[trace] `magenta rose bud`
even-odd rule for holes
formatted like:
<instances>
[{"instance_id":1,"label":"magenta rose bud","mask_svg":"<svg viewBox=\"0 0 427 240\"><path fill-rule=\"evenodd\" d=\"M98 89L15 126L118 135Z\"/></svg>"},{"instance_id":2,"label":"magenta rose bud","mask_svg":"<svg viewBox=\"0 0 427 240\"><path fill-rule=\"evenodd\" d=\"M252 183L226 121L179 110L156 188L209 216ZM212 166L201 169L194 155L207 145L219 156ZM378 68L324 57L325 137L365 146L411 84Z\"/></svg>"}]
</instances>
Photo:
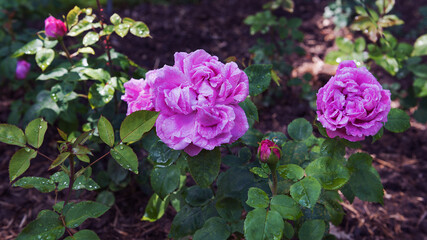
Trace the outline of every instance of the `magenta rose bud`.
<instances>
[{"instance_id":1,"label":"magenta rose bud","mask_svg":"<svg viewBox=\"0 0 427 240\"><path fill-rule=\"evenodd\" d=\"M65 23L60 20L55 18L52 15L45 20L45 35L51 38L56 38L64 36L67 31L67 27L66 27Z\"/></svg>"},{"instance_id":2,"label":"magenta rose bud","mask_svg":"<svg viewBox=\"0 0 427 240\"><path fill-rule=\"evenodd\" d=\"M15 72L16 79L24 79L26 78L28 73L30 69L31 64L28 62L24 60L20 60L17 62L16 73Z\"/></svg>"},{"instance_id":3,"label":"magenta rose bud","mask_svg":"<svg viewBox=\"0 0 427 240\"><path fill-rule=\"evenodd\" d=\"M266 163L268 163L269 160L272 154L272 153L277 157L276 160L280 159L280 154L279 147L272 141L268 139L266 139L260 142L257 153L261 162Z\"/></svg>"},{"instance_id":4,"label":"magenta rose bud","mask_svg":"<svg viewBox=\"0 0 427 240\"><path fill-rule=\"evenodd\" d=\"M128 103L128 114L140 110L153 110L160 113L156 121L156 132L160 139L171 148L178 150L183 150L191 156L197 155L202 149L211 150L223 144L231 143L243 136L248 129L248 122L244 111L238 104L246 99L249 93L248 76L234 63L221 63L216 56L212 56L203 50L198 50L191 53L175 53L175 63L172 67L166 65L159 69L147 72L145 80L132 80L125 84L125 95L121 98Z\"/></svg>"},{"instance_id":5,"label":"magenta rose bud","mask_svg":"<svg viewBox=\"0 0 427 240\"><path fill-rule=\"evenodd\" d=\"M337 136L353 142L362 140L367 136L372 136L376 134L387 120L387 116L390 110L390 91L383 89L376 79L365 67L357 68L356 64L352 61L342 61L339 65L335 76L330 79L326 85L319 89L317 96L317 110L318 120L326 129L328 136L332 138Z\"/></svg>"}]
</instances>

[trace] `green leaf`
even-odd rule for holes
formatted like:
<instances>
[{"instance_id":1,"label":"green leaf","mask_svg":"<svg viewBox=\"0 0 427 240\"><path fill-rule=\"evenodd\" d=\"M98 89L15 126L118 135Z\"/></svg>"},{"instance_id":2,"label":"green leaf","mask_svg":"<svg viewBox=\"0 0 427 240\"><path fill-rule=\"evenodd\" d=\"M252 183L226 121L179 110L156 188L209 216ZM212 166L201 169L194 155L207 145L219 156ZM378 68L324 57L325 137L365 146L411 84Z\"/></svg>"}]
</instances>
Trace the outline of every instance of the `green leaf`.
<instances>
[{"instance_id":1,"label":"green leaf","mask_svg":"<svg viewBox=\"0 0 427 240\"><path fill-rule=\"evenodd\" d=\"M307 174L307 176L311 176L317 179L321 184L324 189L330 190L334 190L338 189L344 185L348 181L350 177L349 171L342 165L341 161L334 159L330 157L321 157L310 163L305 170Z\"/></svg>"},{"instance_id":2,"label":"green leaf","mask_svg":"<svg viewBox=\"0 0 427 240\"><path fill-rule=\"evenodd\" d=\"M73 148L83 144L90 138L93 132L93 130L92 130L85 132L80 135L75 139L72 146Z\"/></svg>"},{"instance_id":3,"label":"green leaf","mask_svg":"<svg viewBox=\"0 0 427 240\"><path fill-rule=\"evenodd\" d=\"M68 228L75 228L82 224L86 219L91 218L97 218L104 214L109 208L105 205L97 202L89 201L84 201L73 204L69 207L64 205L63 215L65 216L65 223Z\"/></svg>"},{"instance_id":4,"label":"green leaf","mask_svg":"<svg viewBox=\"0 0 427 240\"><path fill-rule=\"evenodd\" d=\"M117 35L118 34L121 38L122 36L122 38L126 36L129 31L130 28L130 24L128 23L123 23L121 24L115 25L114 29Z\"/></svg>"},{"instance_id":5,"label":"green leaf","mask_svg":"<svg viewBox=\"0 0 427 240\"><path fill-rule=\"evenodd\" d=\"M390 131L396 133L400 133L405 131L410 128L410 121L409 123L410 118L409 117L403 110L399 109L392 108L389 113L387 119L388 117L388 120L385 124L385 128Z\"/></svg>"},{"instance_id":6,"label":"green leaf","mask_svg":"<svg viewBox=\"0 0 427 240\"><path fill-rule=\"evenodd\" d=\"M26 138L22 130L19 128L13 125L7 124L0 124L0 142L13 145L24 147L26 146Z\"/></svg>"},{"instance_id":7,"label":"green leaf","mask_svg":"<svg viewBox=\"0 0 427 240\"><path fill-rule=\"evenodd\" d=\"M264 191L260 189L255 187L251 187L248 192L248 197L247 202L245 203L254 208L267 208L269 204L269 199L268 195Z\"/></svg>"},{"instance_id":8,"label":"green leaf","mask_svg":"<svg viewBox=\"0 0 427 240\"><path fill-rule=\"evenodd\" d=\"M84 37L82 42L84 46L88 46L93 44L97 42L99 39L99 34L97 32L91 31L87 33Z\"/></svg>"},{"instance_id":9,"label":"green leaf","mask_svg":"<svg viewBox=\"0 0 427 240\"><path fill-rule=\"evenodd\" d=\"M345 146L342 141L340 141L336 139L331 139L329 138L324 140L321 146L321 152L324 156L328 156L333 158L334 159L340 160L344 159L345 151Z\"/></svg>"},{"instance_id":10,"label":"green leaf","mask_svg":"<svg viewBox=\"0 0 427 240\"><path fill-rule=\"evenodd\" d=\"M348 54L352 53L354 49L354 45L351 40L341 37L339 37L335 39L335 41L336 45L340 48L339 49Z\"/></svg>"},{"instance_id":11,"label":"green leaf","mask_svg":"<svg viewBox=\"0 0 427 240\"><path fill-rule=\"evenodd\" d=\"M121 17L116 13L114 13L110 18L110 20L113 25L117 25L121 23L122 21Z\"/></svg>"},{"instance_id":12,"label":"green leaf","mask_svg":"<svg viewBox=\"0 0 427 240\"><path fill-rule=\"evenodd\" d=\"M82 47L84 48L79 48L77 52L80 53L86 54L90 54L95 55L95 52L93 48L89 47Z\"/></svg>"},{"instance_id":13,"label":"green leaf","mask_svg":"<svg viewBox=\"0 0 427 240\"><path fill-rule=\"evenodd\" d=\"M282 159L285 161L282 162L288 164L290 163L300 165L305 162L308 156L308 149L305 143L303 142L287 141L282 148L282 153L283 155Z\"/></svg>"},{"instance_id":14,"label":"green leaf","mask_svg":"<svg viewBox=\"0 0 427 240\"><path fill-rule=\"evenodd\" d=\"M58 166L64 162L70 155L72 153L68 152L62 152L64 153L60 153L57 158L53 161L49 168L50 169L54 168Z\"/></svg>"},{"instance_id":15,"label":"green leaf","mask_svg":"<svg viewBox=\"0 0 427 240\"><path fill-rule=\"evenodd\" d=\"M351 176L349 182L350 187L352 192L360 199L364 201L378 202L381 203L383 202L383 189L378 172L372 166L372 158L369 154L363 153L356 153L351 156L348 160L347 166L351 172Z\"/></svg>"},{"instance_id":16,"label":"green leaf","mask_svg":"<svg viewBox=\"0 0 427 240\"><path fill-rule=\"evenodd\" d=\"M18 240L39 239L58 239L62 237L65 232L65 227L63 226L58 214L52 211L48 210L42 210L38 215L36 220L33 221L26 226L18 236L16 239Z\"/></svg>"},{"instance_id":17,"label":"green leaf","mask_svg":"<svg viewBox=\"0 0 427 240\"><path fill-rule=\"evenodd\" d=\"M98 124L97 123L99 135L102 141L108 145L108 146L113 147L115 141L114 136L114 130L111 124L108 119L103 116L102 115L99 119Z\"/></svg>"},{"instance_id":18,"label":"green leaf","mask_svg":"<svg viewBox=\"0 0 427 240\"><path fill-rule=\"evenodd\" d=\"M270 174L263 169L263 168L258 167L254 167L250 169L251 172L262 178L268 178L268 174Z\"/></svg>"},{"instance_id":19,"label":"green leaf","mask_svg":"<svg viewBox=\"0 0 427 240\"><path fill-rule=\"evenodd\" d=\"M50 71L51 72L41 74L36 80L49 80L51 79L58 80L62 77L68 73L68 70L64 68L56 68Z\"/></svg>"},{"instance_id":20,"label":"green leaf","mask_svg":"<svg viewBox=\"0 0 427 240\"><path fill-rule=\"evenodd\" d=\"M164 167L155 167L152 171L150 175L150 177L151 185L154 191L158 194L161 199L165 199L168 195L177 189L179 185L180 175L180 170L178 166L176 165L170 165L172 166Z\"/></svg>"},{"instance_id":21,"label":"green leaf","mask_svg":"<svg viewBox=\"0 0 427 240\"><path fill-rule=\"evenodd\" d=\"M207 220L201 229L197 230L194 235L193 240L227 240L230 235L231 235L231 231L230 227L224 219L218 217L214 217Z\"/></svg>"},{"instance_id":22,"label":"green leaf","mask_svg":"<svg viewBox=\"0 0 427 240\"><path fill-rule=\"evenodd\" d=\"M37 152L35 150L27 148L23 148L14 153L9 163L9 174L10 180L11 182L21 175L29 168L30 164L30 160L36 157L37 156Z\"/></svg>"},{"instance_id":23,"label":"green leaf","mask_svg":"<svg viewBox=\"0 0 427 240\"><path fill-rule=\"evenodd\" d=\"M15 187L21 187L26 189L31 188L35 188L39 191L43 193L45 193L50 192L55 190L55 185L52 180L46 178L40 177L23 177L17 181L12 185Z\"/></svg>"},{"instance_id":24,"label":"green leaf","mask_svg":"<svg viewBox=\"0 0 427 240\"><path fill-rule=\"evenodd\" d=\"M43 42L39 39L35 39L25 45L13 53L12 57L16 58L21 56L25 54L30 55L36 54L39 50L43 48Z\"/></svg>"},{"instance_id":25,"label":"green leaf","mask_svg":"<svg viewBox=\"0 0 427 240\"><path fill-rule=\"evenodd\" d=\"M426 64L418 64L414 65L409 65L408 68L416 77L423 78L427 78L427 73Z\"/></svg>"},{"instance_id":26,"label":"green leaf","mask_svg":"<svg viewBox=\"0 0 427 240\"><path fill-rule=\"evenodd\" d=\"M223 198L219 200L218 199L215 206L217 211L220 216L226 220L231 222L239 220L241 216L243 208L239 200L232 198Z\"/></svg>"},{"instance_id":27,"label":"green leaf","mask_svg":"<svg viewBox=\"0 0 427 240\"><path fill-rule=\"evenodd\" d=\"M169 197L167 197L163 200L156 194L154 193L150 198L148 203L145 209L144 215L141 220L141 221L145 221L154 222L161 218L164 215L165 211L169 204Z\"/></svg>"},{"instance_id":28,"label":"green leaf","mask_svg":"<svg viewBox=\"0 0 427 240\"><path fill-rule=\"evenodd\" d=\"M254 147L258 147L258 142L261 142L263 135L259 130L253 128L249 128L249 129L241 138L242 142L247 145L250 146Z\"/></svg>"},{"instance_id":29,"label":"green leaf","mask_svg":"<svg viewBox=\"0 0 427 240\"><path fill-rule=\"evenodd\" d=\"M321 186L319 182L313 177L308 176L302 180L292 185L290 189L290 193L293 199L298 202L301 206L309 208L312 208L316 203L320 195L321 191Z\"/></svg>"},{"instance_id":30,"label":"green leaf","mask_svg":"<svg viewBox=\"0 0 427 240\"><path fill-rule=\"evenodd\" d=\"M382 15L386 14L391 11L395 3L395 0L376 0L375 3L379 10L379 13Z\"/></svg>"},{"instance_id":31,"label":"green leaf","mask_svg":"<svg viewBox=\"0 0 427 240\"><path fill-rule=\"evenodd\" d=\"M44 47L47 48L53 49L57 44L58 42L58 40L46 38L44 40Z\"/></svg>"},{"instance_id":32,"label":"green leaf","mask_svg":"<svg viewBox=\"0 0 427 240\"><path fill-rule=\"evenodd\" d=\"M111 76L108 71L105 70L100 68L98 69L86 68L80 72L82 72L82 73L90 79L98 80L102 82L108 82L111 78Z\"/></svg>"},{"instance_id":33,"label":"green leaf","mask_svg":"<svg viewBox=\"0 0 427 240\"><path fill-rule=\"evenodd\" d=\"M188 205L186 205L178 212L173 220L170 232L169 237L170 238L178 239L186 236L194 234L195 231L203 227L206 220L217 215L216 211L212 203L203 207L191 207Z\"/></svg>"},{"instance_id":34,"label":"green leaf","mask_svg":"<svg viewBox=\"0 0 427 240\"><path fill-rule=\"evenodd\" d=\"M76 6L73 9L68 12L66 19L68 29L69 29L74 26L74 25L78 23L80 13L82 12L80 8Z\"/></svg>"},{"instance_id":35,"label":"green leaf","mask_svg":"<svg viewBox=\"0 0 427 240\"><path fill-rule=\"evenodd\" d=\"M138 174L138 160L137 156L130 146L128 146L123 144L119 144L110 150L110 152L112 156L120 166L126 169L135 173L136 174Z\"/></svg>"},{"instance_id":36,"label":"green leaf","mask_svg":"<svg viewBox=\"0 0 427 240\"><path fill-rule=\"evenodd\" d=\"M264 208L256 208L248 213L245 220L244 224L244 228L245 238L248 240L259 240L280 239L282 238L284 226L284 222L281 216L277 211L271 210L267 212Z\"/></svg>"},{"instance_id":37,"label":"green leaf","mask_svg":"<svg viewBox=\"0 0 427 240\"><path fill-rule=\"evenodd\" d=\"M283 234L286 239L292 239L292 238L294 235L295 234L293 226L288 222L286 220L284 223L284 229Z\"/></svg>"},{"instance_id":38,"label":"green leaf","mask_svg":"<svg viewBox=\"0 0 427 240\"><path fill-rule=\"evenodd\" d=\"M145 38L150 36L148 27L147 26L145 23L139 21L134 23L133 24L131 28L130 27L130 32L134 35L138 37Z\"/></svg>"},{"instance_id":39,"label":"green leaf","mask_svg":"<svg viewBox=\"0 0 427 240\"><path fill-rule=\"evenodd\" d=\"M275 195L271 200L270 206L271 210L274 210L278 212L282 217L282 218L292 220L297 220L302 214L300 207L297 202L290 197L286 195Z\"/></svg>"},{"instance_id":40,"label":"green leaf","mask_svg":"<svg viewBox=\"0 0 427 240\"><path fill-rule=\"evenodd\" d=\"M100 240L100 239L94 231L85 229L83 230L81 230L74 234L73 234L72 238L71 236L66 237L64 240Z\"/></svg>"},{"instance_id":41,"label":"green leaf","mask_svg":"<svg viewBox=\"0 0 427 240\"><path fill-rule=\"evenodd\" d=\"M107 206L111 208L114 205L115 201L115 197L113 193L109 191L105 190L98 194L97 199L96 197L96 202L98 202Z\"/></svg>"},{"instance_id":42,"label":"green leaf","mask_svg":"<svg viewBox=\"0 0 427 240\"><path fill-rule=\"evenodd\" d=\"M282 178L287 179L294 180L292 181L297 181L304 177L304 169L303 169L299 166L295 164L286 164L288 165L283 165L279 166L277 170Z\"/></svg>"},{"instance_id":43,"label":"green leaf","mask_svg":"<svg viewBox=\"0 0 427 240\"><path fill-rule=\"evenodd\" d=\"M145 149L150 152L149 153L148 159L153 162L154 165L168 166L174 163L179 158L181 151L174 150L170 148L160 140L156 140L152 145ZM145 138L144 136L143 140L143 142Z\"/></svg>"},{"instance_id":44,"label":"green leaf","mask_svg":"<svg viewBox=\"0 0 427 240\"><path fill-rule=\"evenodd\" d=\"M95 18L94 16L86 16L70 29L70 31L66 34L69 36L74 37L79 35L84 32L88 30L95 29L101 27L100 23L92 23Z\"/></svg>"},{"instance_id":45,"label":"green leaf","mask_svg":"<svg viewBox=\"0 0 427 240\"><path fill-rule=\"evenodd\" d=\"M190 172L193 178L200 187L209 187L211 183L215 180L218 174L220 169L221 157L221 153L218 147L210 151L206 150L202 150L199 154L193 157L190 157L187 159Z\"/></svg>"},{"instance_id":46,"label":"green leaf","mask_svg":"<svg viewBox=\"0 0 427 240\"><path fill-rule=\"evenodd\" d=\"M245 112L246 117L258 122L259 121L258 112L256 107L254 103L251 101L249 97L245 99L245 101L239 103L239 105Z\"/></svg>"},{"instance_id":47,"label":"green leaf","mask_svg":"<svg viewBox=\"0 0 427 240\"><path fill-rule=\"evenodd\" d=\"M288 125L288 133L292 139L300 141L305 139L311 136L313 130L312 126L308 121L303 118L299 118L294 120Z\"/></svg>"},{"instance_id":48,"label":"green leaf","mask_svg":"<svg viewBox=\"0 0 427 240\"><path fill-rule=\"evenodd\" d=\"M45 48L40 48L42 49L38 49L36 54L35 59L37 64L41 69L43 71L51 64L54 59L55 55L55 54L54 50Z\"/></svg>"},{"instance_id":49,"label":"green leaf","mask_svg":"<svg viewBox=\"0 0 427 240\"><path fill-rule=\"evenodd\" d=\"M159 113L157 112L141 110L134 112L126 117L123 121L120 128L120 136L123 142L127 143L131 143L137 141L141 139L143 134L151 130L154 125Z\"/></svg>"},{"instance_id":50,"label":"green leaf","mask_svg":"<svg viewBox=\"0 0 427 240\"><path fill-rule=\"evenodd\" d=\"M88 96L89 102L92 108L92 109L101 107L108 103L113 99L114 95L114 87L110 85L95 83L89 88L89 92Z\"/></svg>"},{"instance_id":51,"label":"green leaf","mask_svg":"<svg viewBox=\"0 0 427 240\"><path fill-rule=\"evenodd\" d=\"M421 97L419 98L426 97L427 95L427 79L423 78L415 78L414 83L413 81L413 86L416 98L417 97Z\"/></svg>"},{"instance_id":52,"label":"green leaf","mask_svg":"<svg viewBox=\"0 0 427 240\"><path fill-rule=\"evenodd\" d=\"M209 188L202 188L198 185L194 185L194 186L189 187L186 192L185 200L189 205L194 206L203 206L210 202L212 200L213 194L211 189Z\"/></svg>"},{"instance_id":53,"label":"green leaf","mask_svg":"<svg viewBox=\"0 0 427 240\"><path fill-rule=\"evenodd\" d=\"M298 233L298 236L300 240L321 240L323 237L326 227L325 222L322 220L316 219L318 220L309 220L303 223Z\"/></svg>"},{"instance_id":54,"label":"green leaf","mask_svg":"<svg viewBox=\"0 0 427 240\"><path fill-rule=\"evenodd\" d=\"M271 79L271 73L272 65L260 64L255 64L248 67L243 71L247 74L249 81L249 92L250 96L255 96L259 94L268 89Z\"/></svg>"},{"instance_id":55,"label":"green leaf","mask_svg":"<svg viewBox=\"0 0 427 240\"><path fill-rule=\"evenodd\" d=\"M360 37L355 40L354 45L355 51L359 52L363 52L365 50L366 46L366 42L364 38L362 37Z\"/></svg>"},{"instance_id":56,"label":"green leaf","mask_svg":"<svg viewBox=\"0 0 427 240\"><path fill-rule=\"evenodd\" d=\"M324 60L326 64L337 65L343 60L345 60L346 56L343 52L339 51L331 51L327 53Z\"/></svg>"},{"instance_id":57,"label":"green leaf","mask_svg":"<svg viewBox=\"0 0 427 240\"><path fill-rule=\"evenodd\" d=\"M42 145L47 128L47 122L42 119L43 118L39 118L31 121L27 126L25 130L25 134L27 141L27 143L35 148L39 148Z\"/></svg>"},{"instance_id":58,"label":"green leaf","mask_svg":"<svg viewBox=\"0 0 427 240\"><path fill-rule=\"evenodd\" d=\"M414 44L414 48L412 52L412 56L420 56L427 55L427 34L425 34L419 37L418 37Z\"/></svg>"}]
</instances>

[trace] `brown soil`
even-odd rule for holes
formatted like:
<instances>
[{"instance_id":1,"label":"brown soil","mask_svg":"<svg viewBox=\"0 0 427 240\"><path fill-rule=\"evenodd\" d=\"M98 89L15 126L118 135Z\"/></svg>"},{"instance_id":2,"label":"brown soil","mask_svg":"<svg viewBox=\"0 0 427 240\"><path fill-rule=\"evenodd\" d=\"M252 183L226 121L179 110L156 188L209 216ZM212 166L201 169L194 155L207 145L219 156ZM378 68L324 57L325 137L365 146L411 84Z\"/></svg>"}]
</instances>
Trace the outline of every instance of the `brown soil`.
<instances>
[{"instance_id":1,"label":"brown soil","mask_svg":"<svg viewBox=\"0 0 427 240\"><path fill-rule=\"evenodd\" d=\"M374 165L381 176L385 190L384 205L368 203L357 200L351 205L346 201L342 204L347 215L339 227L331 227L331 231L340 239L427 239L427 164L427 126L412 121L410 130L401 134L393 134L386 132L381 140L372 145L366 140L363 144L363 150L371 153L374 158ZM173 53L179 51L192 51L196 49L203 49L223 60L230 56L235 56L240 60L246 60L250 57L248 50L257 39L249 34L249 28L242 23L245 17L261 10L263 1L251 0L220 0L214 1L202 0L197 4L163 6L143 4L120 11L120 15L144 21L149 26L153 39L140 39L129 36L124 39L114 38L112 43L116 50L127 55L139 64L149 69L160 67L166 64L173 64ZM149 197L145 195L135 182L131 182L128 187L115 193L116 201L114 206L100 218L87 220L82 226L98 233L101 239L166 239L175 212L171 206L160 221L152 223L140 221ZM302 47L307 51L304 57L290 56L294 70L291 77L300 76L309 71L314 77L312 84L316 89L324 84L335 71L335 67L324 64L322 60L327 52L334 48L334 37L339 36L354 37L348 30L335 31L331 21L323 19L322 15L325 5L324 1L296 1L296 9L293 15L281 13L288 16L296 16L303 19L301 30L305 35ZM17 148L0 144L0 217L0 239L14 239L24 226L34 219L40 210L50 208L55 200L55 194L42 194L35 190L27 190L11 187L8 180L8 161ZM304 100L299 99L300 89L286 86L287 77L283 77L280 89L283 93L281 98L273 98L275 104L271 107L259 106L261 121L255 126L262 131L286 131L286 126L296 117L304 117L311 121L315 114ZM427 5L427 1L398 1L396 7L404 20L408 22L408 28L417 23L415 16L417 6ZM12 92L2 88L0 96L0 122L6 121L11 101L25 94ZM24 175L47 176L49 161L37 157L32 163L31 170ZM373 68L380 82L390 82L394 79L379 68ZM84 192L82 197L86 199L95 199L96 193ZM55 140L51 140L43 149L48 153ZM64 199L64 195L60 192L57 199Z\"/></svg>"}]
</instances>

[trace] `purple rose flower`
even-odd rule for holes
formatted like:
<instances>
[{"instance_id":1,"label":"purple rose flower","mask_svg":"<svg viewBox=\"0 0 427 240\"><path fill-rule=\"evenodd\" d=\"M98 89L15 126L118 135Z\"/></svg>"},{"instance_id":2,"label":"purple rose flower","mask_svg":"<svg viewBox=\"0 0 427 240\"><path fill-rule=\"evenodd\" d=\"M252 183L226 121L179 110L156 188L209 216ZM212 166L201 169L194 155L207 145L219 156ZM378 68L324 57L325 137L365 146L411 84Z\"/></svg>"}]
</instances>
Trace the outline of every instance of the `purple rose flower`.
<instances>
[{"instance_id":1,"label":"purple rose flower","mask_svg":"<svg viewBox=\"0 0 427 240\"><path fill-rule=\"evenodd\" d=\"M17 63L17 65L15 75L16 79L24 79L26 78L28 73L30 69L31 64L28 62L24 60L19 60Z\"/></svg>"},{"instance_id":2,"label":"purple rose flower","mask_svg":"<svg viewBox=\"0 0 427 240\"><path fill-rule=\"evenodd\" d=\"M154 106L151 100L152 96L150 91L151 91L150 85L147 80L140 79L140 80L132 79L124 84L125 90L125 95L122 96L121 99L127 102L128 106L127 115L131 114L133 112L141 110L146 110L150 111L154 110Z\"/></svg>"},{"instance_id":3,"label":"purple rose flower","mask_svg":"<svg viewBox=\"0 0 427 240\"><path fill-rule=\"evenodd\" d=\"M326 129L328 136L332 138L338 136L354 142L362 140L367 136L371 136L376 134L387 120L387 116L390 110L390 91L383 89L376 79L365 67L357 68L353 61L344 61L339 64L335 77L333 76L324 87L320 88L317 94L317 110L318 120Z\"/></svg>"},{"instance_id":4,"label":"purple rose flower","mask_svg":"<svg viewBox=\"0 0 427 240\"><path fill-rule=\"evenodd\" d=\"M245 100L249 93L248 80L246 74L233 63L222 64L216 56L211 56L202 49L191 53L175 53L175 66L165 66L160 69L149 71L146 76L147 85L134 85L131 81L125 85L126 92L122 99L128 102L128 114L138 110L152 110L151 106L160 113L156 123L157 134L162 141L170 147L177 150L183 150L191 156L195 156L203 149L211 150L220 145L233 142L245 134L248 128L247 118L243 110L237 103Z\"/></svg>"},{"instance_id":5,"label":"purple rose flower","mask_svg":"<svg viewBox=\"0 0 427 240\"><path fill-rule=\"evenodd\" d=\"M45 35L51 38L56 38L64 36L67 31L67 27L66 27L65 23L60 20L55 18L52 16L51 16L46 19L45 20Z\"/></svg>"}]
</instances>

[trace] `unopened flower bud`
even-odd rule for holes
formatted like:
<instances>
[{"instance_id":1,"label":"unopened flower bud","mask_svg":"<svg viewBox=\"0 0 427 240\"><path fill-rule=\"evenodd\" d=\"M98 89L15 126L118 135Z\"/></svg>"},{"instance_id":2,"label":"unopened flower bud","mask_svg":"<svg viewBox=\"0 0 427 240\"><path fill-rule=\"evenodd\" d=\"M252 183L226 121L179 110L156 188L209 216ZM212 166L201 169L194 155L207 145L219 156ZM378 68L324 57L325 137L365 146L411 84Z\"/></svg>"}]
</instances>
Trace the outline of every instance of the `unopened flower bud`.
<instances>
[{"instance_id":1,"label":"unopened flower bud","mask_svg":"<svg viewBox=\"0 0 427 240\"><path fill-rule=\"evenodd\" d=\"M25 79L30 69L31 64L28 62L24 60L19 60L17 63L16 71L15 73L16 79Z\"/></svg>"},{"instance_id":2,"label":"unopened flower bud","mask_svg":"<svg viewBox=\"0 0 427 240\"><path fill-rule=\"evenodd\" d=\"M60 20L55 18L52 15L45 20L45 35L51 38L58 38L64 36L67 31L67 27L66 27L65 23Z\"/></svg>"},{"instance_id":3,"label":"unopened flower bud","mask_svg":"<svg viewBox=\"0 0 427 240\"><path fill-rule=\"evenodd\" d=\"M268 139L265 139L259 144L258 151L257 153L261 162L265 163L269 163L270 161L274 161L276 164L279 158L280 160L280 154L279 147L272 141Z\"/></svg>"}]
</instances>

